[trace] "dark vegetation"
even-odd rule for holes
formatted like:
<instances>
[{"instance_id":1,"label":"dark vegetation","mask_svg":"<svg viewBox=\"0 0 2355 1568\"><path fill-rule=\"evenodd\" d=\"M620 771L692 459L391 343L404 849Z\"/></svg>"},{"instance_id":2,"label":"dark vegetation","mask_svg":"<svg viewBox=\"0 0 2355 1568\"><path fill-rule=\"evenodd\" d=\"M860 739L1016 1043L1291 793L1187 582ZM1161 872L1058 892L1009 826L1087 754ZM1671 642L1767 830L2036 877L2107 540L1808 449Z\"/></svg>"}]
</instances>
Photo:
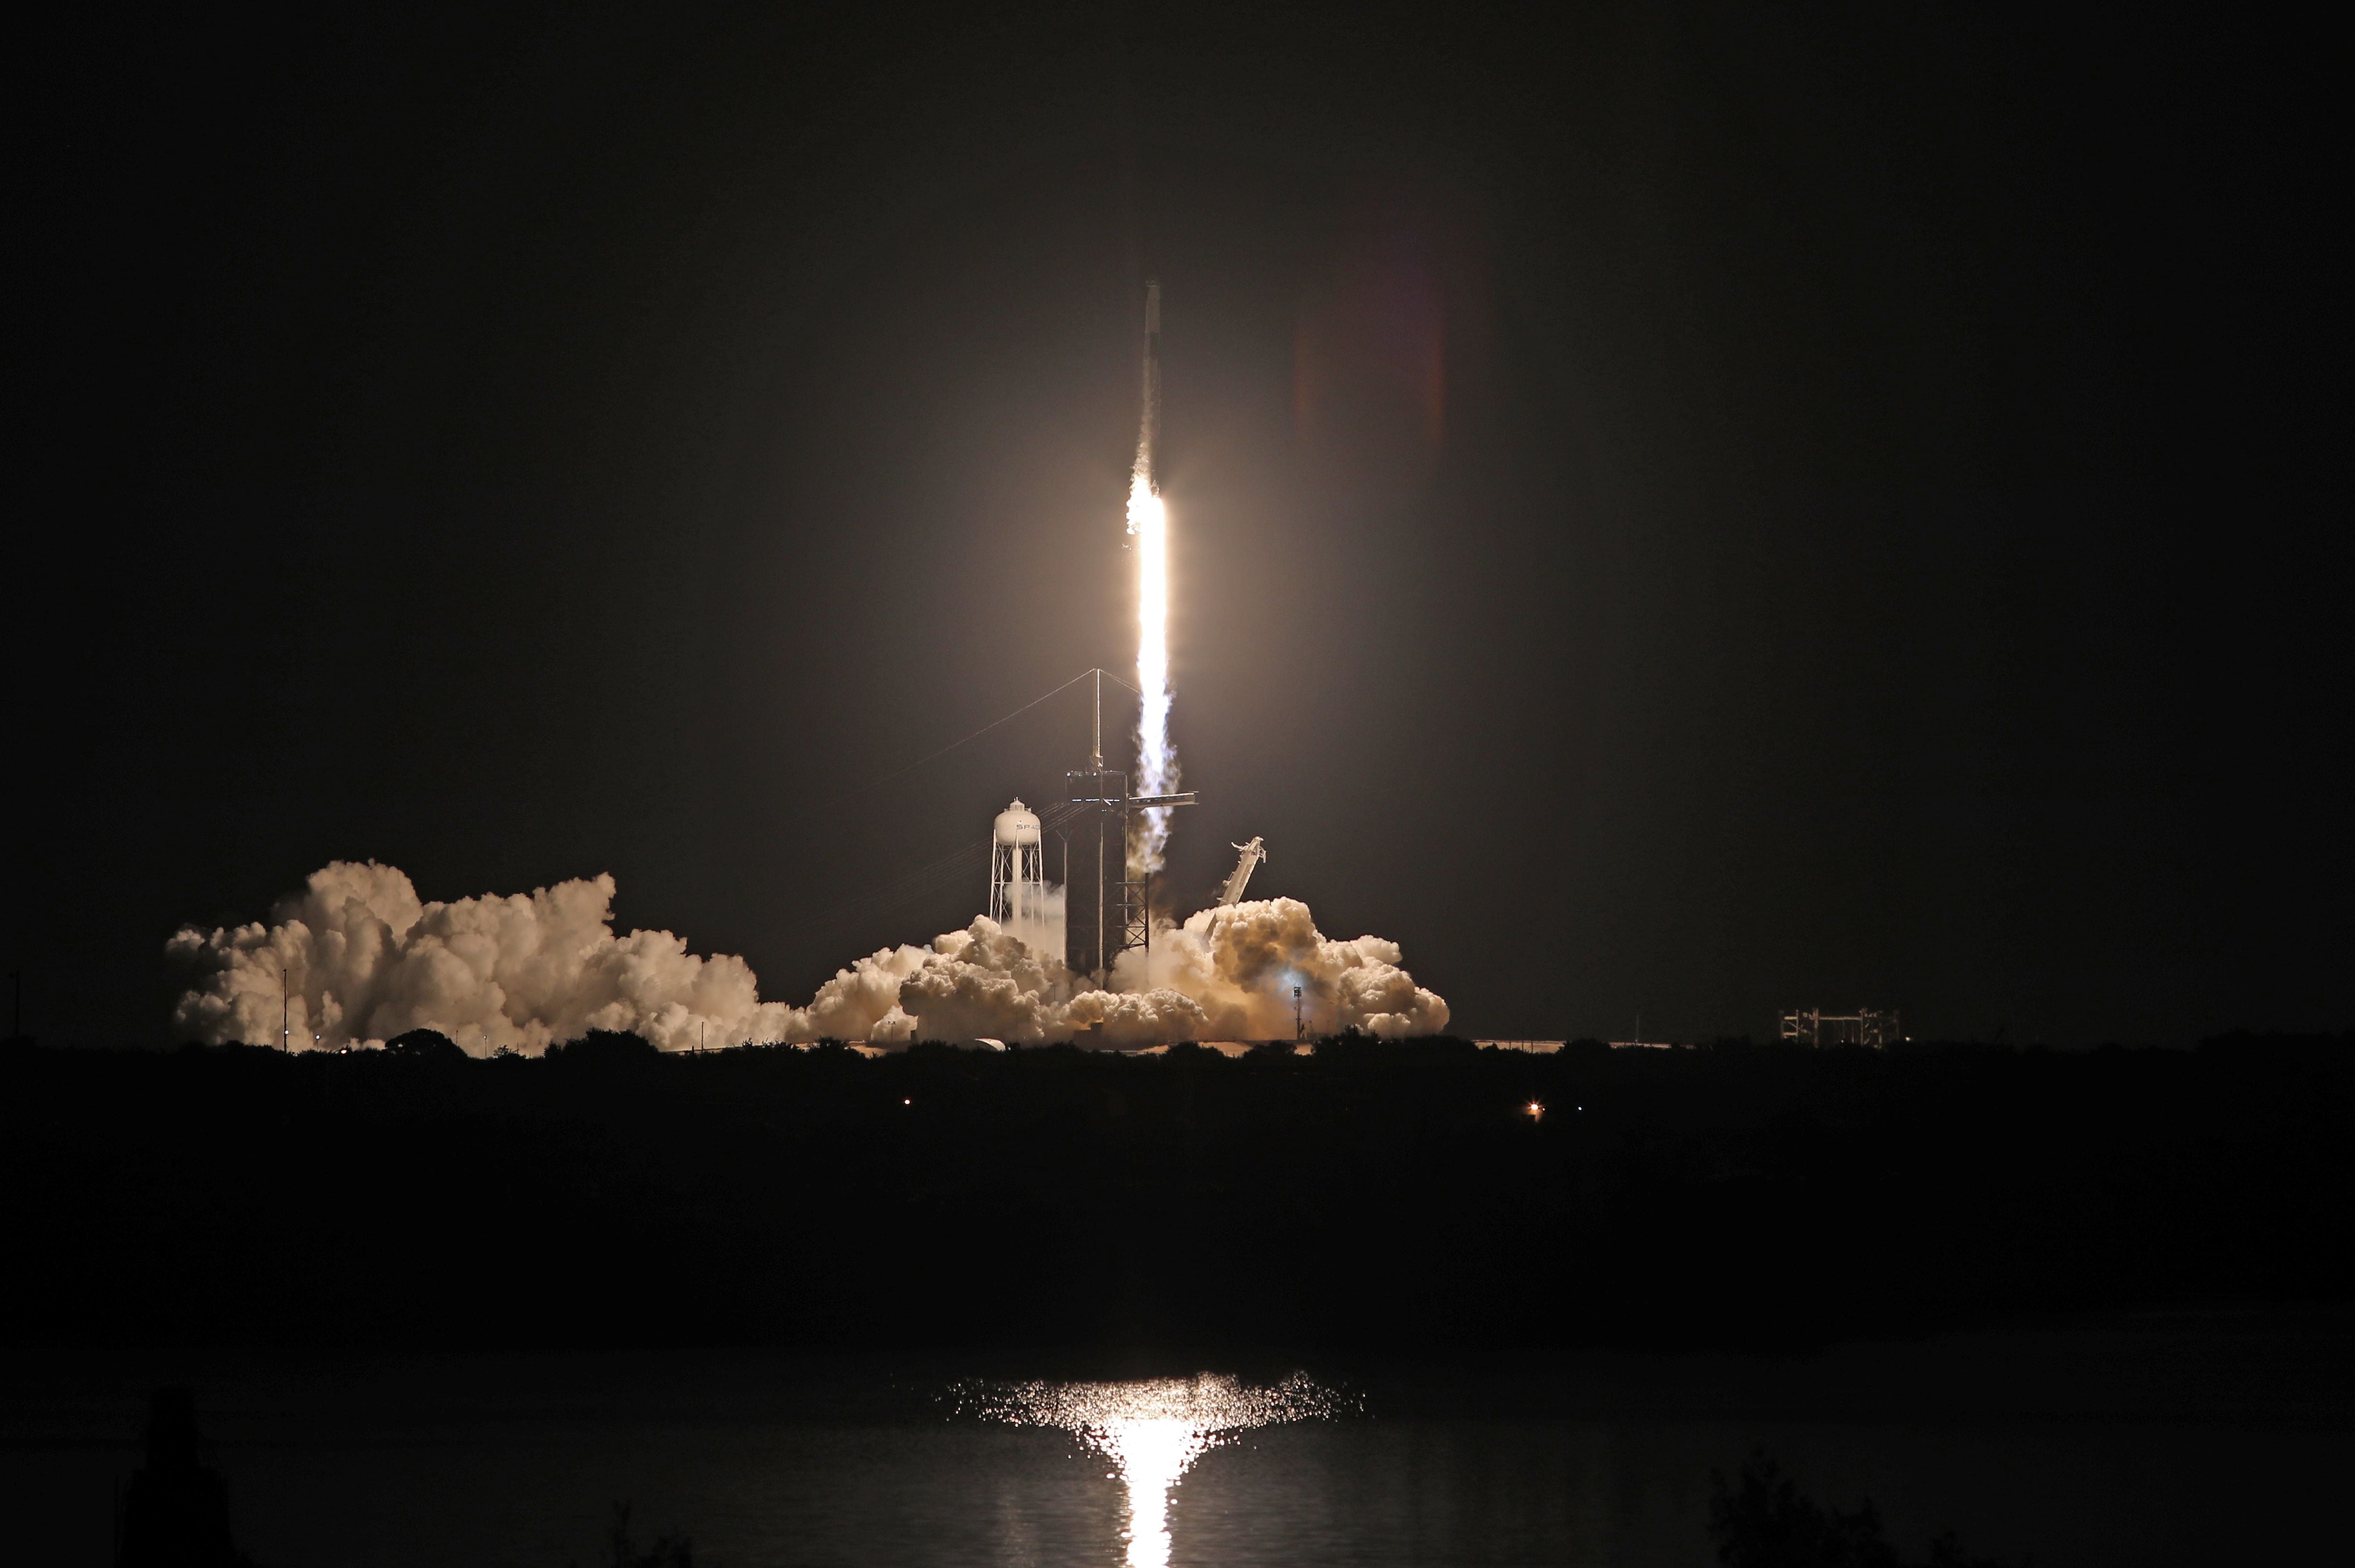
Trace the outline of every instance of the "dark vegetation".
<instances>
[{"instance_id":1,"label":"dark vegetation","mask_svg":"<svg viewBox=\"0 0 2355 1568\"><path fill-rule=\"evenodd\" d=\"M164 1388L153 1393L145 1433L144 1461L118 1497L118 1568L256 1568L232 1544L226 1488L219 1474L202 1462L193 1394L184 1388Z\"/></svg>"},{"instance_id":2,"label":"dark vegetation","mask_svg":"<svg viewBox=\"0 0 2355 1568\"><path fill-rule=\"evenodd\" d=\"M919 1346L1412 1347L1583 1341L1793 1343L2032 1313L2178 1302L2348 1300L2355 1277L2355 1037L2218 1039L2195 1051L1802 1050L1734 1044L1694 1051L1482 1052L1461 1041L1331 1041L1306 1059L1273 1050L1234 1061L1193 1047L1149 1059L1040 1048L996 1055L927 1046L876 1061L836 1047L661 1057L631 1038L594 1038L544 1059L470 1060L426 1041L340 1057L231 1048L143 1054L14 1048L0 1052L0 1167L8 1181L0 1330L17 1339L589 1344L708 1341Z\"/></svg>"},{"instance_id":3,"label":"dark vegetation","mask_svg":"<svg viewBox=\"0 0 2355 1568\"><path fill-rule=\"evenodd\" d=\"M626 1501L616 1501L607 1540L610 1555L607 1568L694 1568L692 1542L688 1536L666 1534L658 1537L648 1549L639 1549L631 1531L632 1505Z\"/></svg>"},{"instance_id":4,"label":"dark vegetation","mask_svg":"<svg viewBox=\"0 0 2355 1568\"><path fill-rule=\"evenodd\" d=\"M1852 1514L1827 1509L1800 1494L1792 1481L1764 1455L1753 1455L1733 1485L1716 1476L1710 1512L1711 1531L1720 1561L1729 1568L2009 1568L2002 1561L1968 1557L1951 1532L1934 1539L1924 1558L1906 1559L1887 1540L1877 1510L1869 1499Z\"/></svg>"}]
</instances>

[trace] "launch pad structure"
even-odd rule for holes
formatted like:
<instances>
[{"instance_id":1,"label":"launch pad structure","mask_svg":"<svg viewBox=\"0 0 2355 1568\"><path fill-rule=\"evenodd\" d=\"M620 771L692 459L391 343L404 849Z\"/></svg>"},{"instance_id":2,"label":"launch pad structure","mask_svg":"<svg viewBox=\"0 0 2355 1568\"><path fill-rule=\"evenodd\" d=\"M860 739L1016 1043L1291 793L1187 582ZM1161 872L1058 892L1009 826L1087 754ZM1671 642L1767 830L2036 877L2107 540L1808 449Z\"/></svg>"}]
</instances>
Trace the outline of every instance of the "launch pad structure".
<instances>
[{"instance_id":1,"label":"launch pad structure","mask_svg":"<svg viewBox=\"0 0 2355 1568\"><path fill-rule=\"evenodd\" d=\"M1067 801L1073 809L1073 827L1093 827L1096 924L1090 973L1102 985L1119 954L1133 949L1149 950L1151 943L1151 872L1131 873L1125 859L1131 816L1141 811L1197 804L1195 792L1132 796L1126 773L1105 767L1103 752L1103 670L1094 670L1093 741L1087 767L1066 773ZM1121 876L1116 881L1106 876L1108 842L1123 856ZM1067 901L1071 897L1066 871Z\"/></svg>"},{"instance_id":2,"label":"launch pad structure","mask_svg":"<svg viewBox=\"0 0 2355 1568\"><path fill-rule=\"evenodd\" d=\"M1236 867L1218 891L1216 906L1231 906L1241 901L1254 869L1269 858L1262 837L1254 836L1248 844L1230 844L1239 854Z\"/></svg>"}]
</instances>

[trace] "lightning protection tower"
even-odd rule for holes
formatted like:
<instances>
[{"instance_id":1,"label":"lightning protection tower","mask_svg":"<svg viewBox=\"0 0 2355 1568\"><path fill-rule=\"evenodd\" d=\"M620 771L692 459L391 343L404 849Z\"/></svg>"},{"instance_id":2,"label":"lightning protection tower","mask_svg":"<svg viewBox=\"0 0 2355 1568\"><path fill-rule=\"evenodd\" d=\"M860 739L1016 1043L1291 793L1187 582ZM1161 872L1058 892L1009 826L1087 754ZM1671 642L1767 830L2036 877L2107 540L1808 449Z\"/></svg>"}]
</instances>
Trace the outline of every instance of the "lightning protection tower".
<instances>
[{"instance_id":1,"label":"lightning protection tower","mask_svg":"<svg viewBox=\"0 0 2355 1568\"><path fill-rule=\"evenodd\" d=\"M1040 820L1018 797L995 819L989 910L990 917L1007 928L1028 928L1044 918L1047 909L1042 837Z\"/></svg>"}]
</instances>

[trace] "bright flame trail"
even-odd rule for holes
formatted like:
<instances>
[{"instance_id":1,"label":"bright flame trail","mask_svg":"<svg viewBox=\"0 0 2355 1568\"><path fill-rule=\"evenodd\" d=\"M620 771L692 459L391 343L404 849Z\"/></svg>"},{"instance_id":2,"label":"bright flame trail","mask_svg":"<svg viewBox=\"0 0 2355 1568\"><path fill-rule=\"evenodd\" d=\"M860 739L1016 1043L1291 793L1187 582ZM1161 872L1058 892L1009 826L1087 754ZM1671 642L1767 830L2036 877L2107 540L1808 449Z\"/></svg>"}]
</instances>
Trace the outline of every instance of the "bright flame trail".
<instances>
[{"instance_id":1,"label":"bright flame trail","mask_svg":"<svg viewBox=\"0 0 2355 1568\"><path fill-rule=\"evenodd\" d=\"M1142 695L1138 724L1138 794L1175 793L1179 784L1179 771L1167 730L1171 704L1167 639L1167 511L1161 498L1151 491L1146 476L1141 472L1134 477L1127 515L1138 561L1138 687ZM1132 874L1160 869L1168 833L1169 807L1148 808L1129 854Z\"/></svg>"},{"instance_id":2,"label":"bright flame trail","mask_svg":"<svg viewBox=\"0 0 2355 1568\"><path fill-rule=\"evenodd\" d=\"M1138 566L1138 687L1141 696L1138 723L1136 794L1156 795L1177 792L1180 776L1168 724L1172 701L1167 634L1168 598L1167 515L1155 479L1155 453L1159 414L1159 293L1157 281L1148 282L1139 443L1127 507L1127 524ZM1127 849L1128 872L1133 880L1161 869L1169 830L1169 807L1147 809L1135 818Z\"/></svg>"}]
</instances>

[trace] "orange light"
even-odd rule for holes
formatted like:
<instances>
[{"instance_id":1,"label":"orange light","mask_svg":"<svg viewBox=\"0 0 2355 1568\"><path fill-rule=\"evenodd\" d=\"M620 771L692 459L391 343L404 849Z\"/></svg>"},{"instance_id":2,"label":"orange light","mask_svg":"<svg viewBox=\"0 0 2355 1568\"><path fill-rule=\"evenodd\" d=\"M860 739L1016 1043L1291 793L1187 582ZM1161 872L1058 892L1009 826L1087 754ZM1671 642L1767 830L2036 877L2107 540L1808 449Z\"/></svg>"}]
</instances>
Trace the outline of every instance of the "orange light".
<instances>
[{"instance_id":1,"label":"orange light","mask_svg":"<svg viewBox=\"0 0 2355 1568\"><path fill-rule=\"evenodd\" d=\"M1540 1102L1532 1099L1524 1108L1525 1112L1533 1121L1542 1117L1544 1107Z\"/></svg>"}]
</instances>

